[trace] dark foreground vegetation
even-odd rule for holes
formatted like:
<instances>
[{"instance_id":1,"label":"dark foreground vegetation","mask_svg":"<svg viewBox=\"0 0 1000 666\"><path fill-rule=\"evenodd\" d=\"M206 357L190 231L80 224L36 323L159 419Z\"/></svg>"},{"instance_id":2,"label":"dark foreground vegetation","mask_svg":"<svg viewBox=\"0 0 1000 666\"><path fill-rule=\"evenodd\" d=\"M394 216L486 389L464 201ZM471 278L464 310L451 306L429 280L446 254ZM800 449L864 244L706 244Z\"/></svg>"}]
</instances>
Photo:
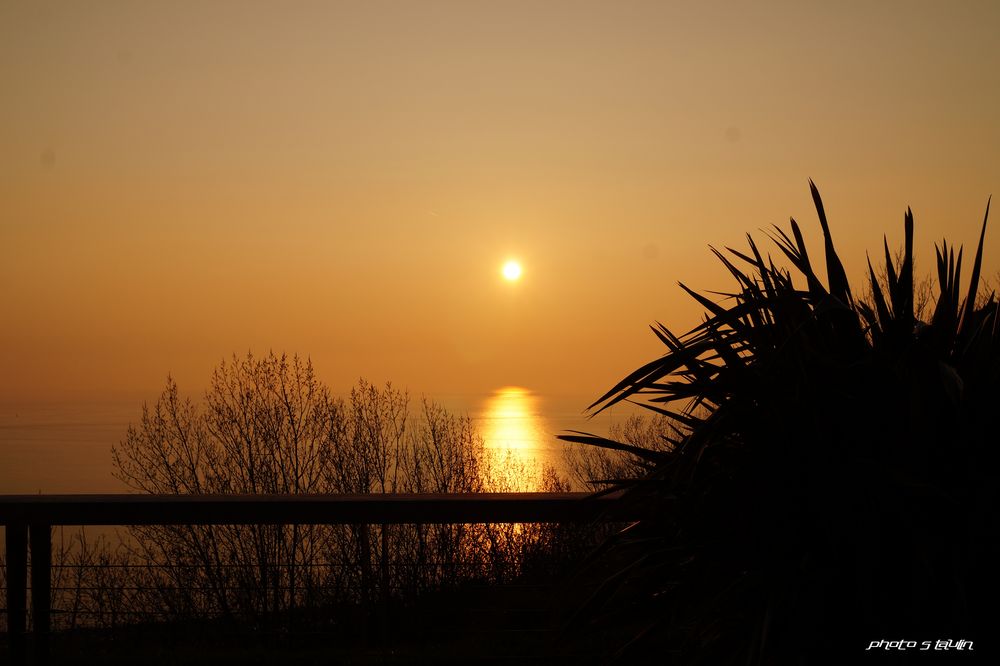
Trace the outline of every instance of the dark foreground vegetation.
<instances>
[{"instance_id":1,"label":"dark foreground vegetation","mask_svg":"<svg viewBox=\"0 0 1000 666\"><path fill-rule=\"evenodd\" d=\"M543 569L533 565L509 584L475 580L468 577L409 598L397 596L369 604L343 602L273 614L253 622L231 618L161 620L123 623L115 627L67 630L54 633L49 650L56 663L145 664L249 664L380 664L577 663L590 657L583 654L557 655L551 650L557 639L559 605L553 602L564 576L563 569L575 566L570 562L554 563L547 558Z\"/></svg>"},{"instance_id":2,"label":"dark foreground vegetation","mask_svg":"<svg viewBox=\"0 0 1000 666\"><path fill-rule=\"evenodd\" d=\"M683 288L708 311L703 322L681 337L659 324L653 328L667 353L630 374L592 406L600 410L624 400L635 400L674 423L658 451L576 432L562 438L631 455L639 474L624 470L605 485L627 489L627 500L647 506L656 515L619 535L589 569L605 585L578 617L576 640L613 645L620 662L649 661L678 664L851 664L895 658L865 650L874 641L971 640L978 655L995 649L999 573L997 407L1000 401L1000 327L995 296L980 290L986 220L967 284L961 281L962 253L944 242L937 249L937 294L921 311L914 306L914 217L906 211L901 257L894 262L886 242L884 271L871 270L866 298L858 300L849 287L816 186L811 187L824 239L825 281L818 276L796 222L769 235L792 269L781 268L748 237L747 250L712 251L734 277L737 287L721 303ZM933 656L949 659L966 655L954 652Z\"/></svg>"},{"instance_id":3,"label":"dark foreground vegetation","mask_svg":"<svg viewBox=\"0 0 1000 666\"><path fill-rule=\"evenodd\" d=\"M272 656L360 660L364 663L406 663L425 658L539 654L555 579L593 546L604 527L545 524L426 524L390 525L153 525L110 531L58 529L53 538L53 655L58 658L83 653L105 661L143 659L175 664L203 653L214 662L227 656L235 663ZM182 399L173 380L113 450L115 475L138 492L158 494L287 494L470 493L568 489L552 469L535 469L488 449L468 418L455 416L427 400L413 411L405 393L360 382L347 398L335 398L316 378L309 362L273 355L234 359L218 368L203 402Z\"/></svg>"},{"instance_id":4,"label":"dark foreground vegetation","mask_svg":"<svg viewBox=\"0 0 1000 666\"><path fill-rule=\"evenodd\" d=\"M572 432L561 439L592 446L574 452L573 469L599 490L619 490L648 517L611 535L591 526L506 525L173 527L134 528L119 542L87 544L78 535L58 549L58 627L57 656L85 652L102 662L225 663L490 663L849 664L921 656L865 650L878 641L970 641L977 657L996 651L998 568L996 405L1000 404L1000 319L996 299L982 287L985 219L968 283L961 283L962 252L944 242L937 250L937 291L914 277L914 218L905 215L902 249L894 259L886 241L883 269L872 268L861 298L851 291L816 187L812 191L824 238L825 280L817 275L797 223L770 235L790 270L749 241L747 250L714 251L737 283L721 302L684 289L708 311L703 322L681 337L659 324L652 329L668 351L632 373L591 406L599 410L628 399L649 408L655 419L629 419L607 437ZM173 382L114 451L116 475L136 491L152 493L308 493L469 492L567 488L552 471L524 470L487 452L471 424L426 401L412 414L404 394L361 383L346 400L335 399L315 378L309 363L272 356L220 365L203 405L181 400Z\"/></svg>"}]
</instances>

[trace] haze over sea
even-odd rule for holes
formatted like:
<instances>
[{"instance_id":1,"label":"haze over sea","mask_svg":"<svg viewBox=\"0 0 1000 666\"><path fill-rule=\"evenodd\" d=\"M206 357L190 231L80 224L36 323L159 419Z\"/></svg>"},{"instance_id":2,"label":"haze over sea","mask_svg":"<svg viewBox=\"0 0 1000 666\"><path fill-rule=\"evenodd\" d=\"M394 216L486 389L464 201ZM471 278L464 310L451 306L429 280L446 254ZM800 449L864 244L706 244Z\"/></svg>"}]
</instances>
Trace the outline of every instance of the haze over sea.
<instances>
[{"instance_id":1,"label":"haze over sea","mask_svg":"<svg viewBox=\"0 0 1000 666\"><path fill-rule=\"evenodd\" d=\"M156 394L145 396L95 396L88 398L0 402L0 494L125 492L129 489L112 476L111 448L125 437L127 426L140 420L143 401L151 405L156 400ZM563 455L569 445L555 439L556 433L572 429L605 434L611 423L628 413L627 408L617 408L590 420L582 411L597 396L538 396L525 387L501 387L489 394L427 395L456 415L469 415L488 447L505 453L509 451L511 460L532 463L551 464L563 475L569 475ZM411 411L416 412L421 395L410 394Z\"/></svg>"}]
</instances>

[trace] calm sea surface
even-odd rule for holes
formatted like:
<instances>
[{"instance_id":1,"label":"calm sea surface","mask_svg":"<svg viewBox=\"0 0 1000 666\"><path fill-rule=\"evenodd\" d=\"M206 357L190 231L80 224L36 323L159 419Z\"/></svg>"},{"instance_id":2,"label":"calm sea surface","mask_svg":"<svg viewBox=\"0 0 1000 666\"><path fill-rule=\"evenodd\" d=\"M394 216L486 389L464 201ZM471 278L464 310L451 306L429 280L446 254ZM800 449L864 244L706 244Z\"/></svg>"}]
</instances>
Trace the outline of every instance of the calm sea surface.
<instances>
[{"instance_id":1,"label":"calm sea surface","mask_svg":"<svg viewBox=\"0 0 1000 666\"><path fill-rule=\"evenodd\" d=\"M111 447L123 439L129 422L138 422L141 413L142 399L90 399L73 401L21 403L0 403L0 494L125 492L127 488L112 476ZM564 475L568 474L563 452L569 445L554 439L557 433L572 429L604 434L613 421L622 419L627 412L618 409L589 420L581 413L594 396L540 396L526 387L500 387L488 395L455 394L431 397L454 413L470 416L489 447L499 458L531 465L548 463Z\"/></svg>"}]
</instances>

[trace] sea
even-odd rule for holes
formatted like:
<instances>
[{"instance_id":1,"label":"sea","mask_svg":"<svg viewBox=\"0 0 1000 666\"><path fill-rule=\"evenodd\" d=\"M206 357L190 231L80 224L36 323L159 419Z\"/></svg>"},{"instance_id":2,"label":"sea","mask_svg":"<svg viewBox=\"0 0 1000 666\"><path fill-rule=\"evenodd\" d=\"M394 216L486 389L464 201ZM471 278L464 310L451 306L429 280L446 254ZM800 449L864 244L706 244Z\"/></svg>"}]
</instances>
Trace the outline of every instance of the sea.
<instances>
[{"instance_id":1,"label":"sea","mask_svg":"<svg viewBox=\"0 0 1000 666\"><path fill-rule=\"evenodd\" d=\"M73 399L0 402L0 494L60 494L129 492L129 488L113 476L112 447L124 439L129 424L140 421L143 399L131 397L89 397ZM533 392L530 387L504 386L486 394L448 394L430 397L454 414L468 416L484 439L485 444L497 457L532 466L549 465L576 487L566 453L578 445L555 439L558 433L573 430L605 435L613 423L636 411L630 406L617 407L590 418L583 412L595 396L546 395Z\"/></svg>"}]
</instances>

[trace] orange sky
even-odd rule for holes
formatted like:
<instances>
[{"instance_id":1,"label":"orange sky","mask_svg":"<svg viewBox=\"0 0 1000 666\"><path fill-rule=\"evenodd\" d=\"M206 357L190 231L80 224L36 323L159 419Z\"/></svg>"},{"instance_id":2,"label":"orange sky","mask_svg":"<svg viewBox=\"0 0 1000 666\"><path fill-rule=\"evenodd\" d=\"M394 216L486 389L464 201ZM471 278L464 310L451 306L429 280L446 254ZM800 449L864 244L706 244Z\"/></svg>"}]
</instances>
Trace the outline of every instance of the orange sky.
<instances>
[{"instance_id":1,"label":"orange sky","mask_svg":"<svg viewBox=\"0 0 1000 666\"><path fill-rule=\"evenodd\" d=\"M879 251L883 231L898 245L905 205L913 206L923 269L931 269L930 243L942 237L974 246L988 194L1000 194L1000 2L796 2L785 3L555 2L249 2L4 2L0 17L0 398L156 390L170 371L189 391L205 385L216 362L233 352L281 350L311 355L321 376L338 392L361 376L429 393L483 392L512 383L545 394L595 395L661 349L645 326L656 318L681 331L695 325L699 311L676 286L678 279L705 290L731 286L706 245L743 246L743 234L797 217L816 238L807 177L820 185L847 270L860 279L866 250ZM498 268L509 255L521 258L526 272L516 287L502 282ZM989 232L987 276L997 273L1000 229Z\"/></svg>"}]
</instances>

